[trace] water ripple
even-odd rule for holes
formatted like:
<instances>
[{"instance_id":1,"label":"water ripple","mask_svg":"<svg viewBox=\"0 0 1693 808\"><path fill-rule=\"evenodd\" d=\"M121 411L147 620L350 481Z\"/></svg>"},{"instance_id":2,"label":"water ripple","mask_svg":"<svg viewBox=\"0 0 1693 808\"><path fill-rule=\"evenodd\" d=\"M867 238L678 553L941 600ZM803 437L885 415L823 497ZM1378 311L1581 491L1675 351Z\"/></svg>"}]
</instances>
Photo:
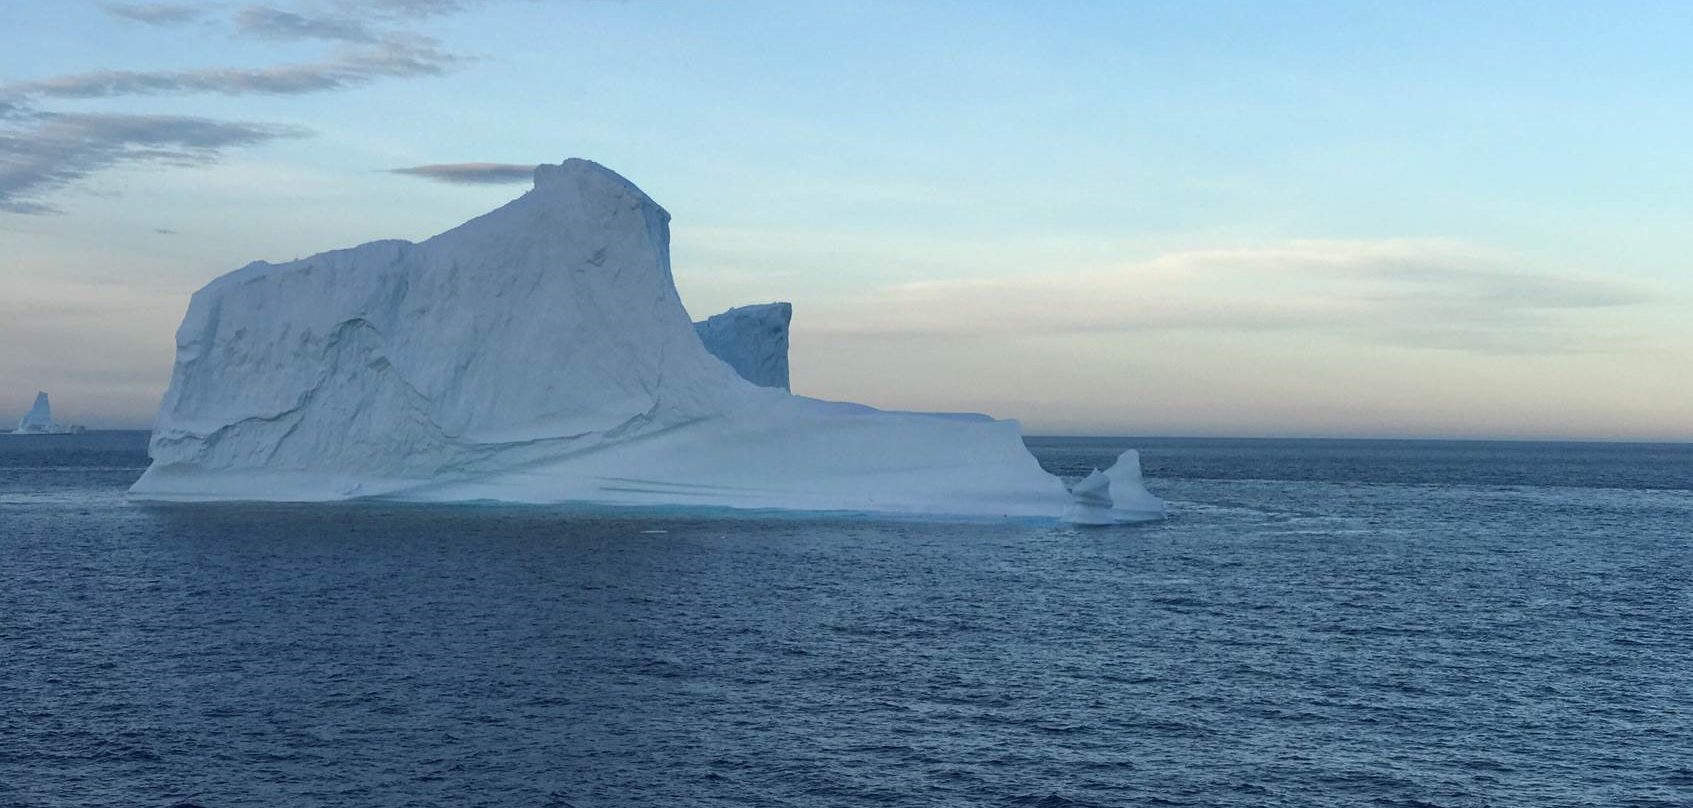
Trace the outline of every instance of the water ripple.
<instances>
[{"instance_id":1,"label":"water ripple","mask_svg":"<svg viewBox=\"0 0 1693 808\"><path fill-rule=\"evenodd\" d=\"M121 495L142 464L142 436L86 435L55 444L0 444L0 805L27 806L525 805L582 808L618 806L1681 806L1693 804L1693 491L1693 452L1646 449L1167 442L1143 453L1153 487L1177 503L1179 519L1138 530L662 518L616 519L519 509L256 506L144 509ZM1116 443L1060 440L1036 451L1059 474L1110 462Z\"/></svg>"}]
</instances>

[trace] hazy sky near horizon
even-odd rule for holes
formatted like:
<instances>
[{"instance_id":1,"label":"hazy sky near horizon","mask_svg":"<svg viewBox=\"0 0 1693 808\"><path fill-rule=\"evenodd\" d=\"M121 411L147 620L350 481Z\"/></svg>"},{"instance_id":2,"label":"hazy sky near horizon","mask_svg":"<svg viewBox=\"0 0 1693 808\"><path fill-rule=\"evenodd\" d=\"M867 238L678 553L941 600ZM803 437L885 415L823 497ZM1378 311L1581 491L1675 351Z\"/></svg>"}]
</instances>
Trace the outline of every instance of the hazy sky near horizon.
<instances>
[{"instance_id":1,"label":"hazy sky near horizon","mask_svg":"<svg viewBox=\"0 0 1693 808\"><path fill-rule=\"evenodd\" d=\"M20 417L39 388L50 391L59 418L105 428L147 426L169 377L175 327L194 288L253 259L284 260L380 238L425 239L522 193L527 165L585 156L628 176L672 212L673 268L685 303L697 319L739 303L793 300L792 366L795 392L898 408L973 410L1022 419L1029 433L1693 439L1693 58L1693 3L1239 2L686 2L682 0L320 0L0 3L0 421Z\"/></svg>"}]
</instances>

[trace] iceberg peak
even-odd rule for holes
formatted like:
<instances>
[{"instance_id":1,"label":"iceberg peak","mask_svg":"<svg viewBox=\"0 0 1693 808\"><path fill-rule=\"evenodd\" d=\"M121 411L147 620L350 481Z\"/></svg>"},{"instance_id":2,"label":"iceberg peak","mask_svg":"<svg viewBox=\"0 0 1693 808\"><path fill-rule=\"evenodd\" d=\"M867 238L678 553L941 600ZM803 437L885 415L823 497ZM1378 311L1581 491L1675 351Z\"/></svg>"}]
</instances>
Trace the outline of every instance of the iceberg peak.
<instances>
[{"instance_id":1,"label":"iceberg peak","mask_svg":"<svg viewBox=\"0 0 1693 808\"><path fill-rule=\"evenodd\" d=\"M601 164L583 158L570 158L559 164L540 164L535 168L533 190L528 194L556 205L591 207L609 204L625 203L632 207L640 206L654 208L668 222L669 213L631 181Z\"/></svg>"}]
</instances>

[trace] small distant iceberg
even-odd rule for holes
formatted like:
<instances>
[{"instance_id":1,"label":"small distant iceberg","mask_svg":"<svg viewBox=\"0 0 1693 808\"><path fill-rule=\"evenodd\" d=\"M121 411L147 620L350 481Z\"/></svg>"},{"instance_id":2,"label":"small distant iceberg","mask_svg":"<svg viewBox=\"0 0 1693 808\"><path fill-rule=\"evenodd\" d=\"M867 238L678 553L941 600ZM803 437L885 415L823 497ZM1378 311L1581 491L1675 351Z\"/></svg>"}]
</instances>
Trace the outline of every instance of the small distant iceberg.
<instances>
[{"instance_id":1,"label":"small distant iceberg","mask_svg":"<svg viewBox=\"0 0 1693 808\"><path fill-rule=\"evenodd\" d=\"M696 323L681 304L670 269L669 214L626 178L587 160L537 167L534 189L504 206L423 242L380 241L278 265L257 262L215 280L194 294L177 335L176 361L149 445L152 464L130 491L138 499L164 501L222 500L488 502L797 511L960 518L1064 519L1075 497L1026 450L1018 422L973 414L899 412L790 394L787 335L792 305L773 303L737 308ZM1138 458L1129 452L1084 494L1089 523L1161 519L1163 504L1139 487Z\"/></svg>"},{"instance_id":2,"label":"small distant iceberg","mask_svg":"<svg viewBox=\"0 0 1693 808\"><path fill-rule=\"evenodd\" d=\"M39 391L32 407L20 420L17 427L11 434L18 435L45 435L76 434L85 431L83 426L60 424L53 419L48 393Z\"/></svg>"},{"instance_id":3,"label":"small distant iceberg","mask_svg":"<svg viewBox=\"0 0 1693 808\"><path fill-rule=\"evenodd\" d=\"M1064 517L1064 521L1076 525L1099 526L1160 520L1167 517L1166 504L1144 487L1137 450L1129 450L1122 453L1111 467L1103 473L1096 468L1071 489L1072 502Z\"/></svg>"}]
</instances>

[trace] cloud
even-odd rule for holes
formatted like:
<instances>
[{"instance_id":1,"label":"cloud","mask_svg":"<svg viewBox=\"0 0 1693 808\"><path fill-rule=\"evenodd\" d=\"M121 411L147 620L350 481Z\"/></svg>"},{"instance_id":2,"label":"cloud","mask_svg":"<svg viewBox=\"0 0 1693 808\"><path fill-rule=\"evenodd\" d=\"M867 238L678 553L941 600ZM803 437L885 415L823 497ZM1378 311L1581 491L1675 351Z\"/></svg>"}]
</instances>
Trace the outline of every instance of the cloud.
<instances>
[{"instance_id":1,"label":"cloud","mask_svg":"<svg viewBox=\"0 0 1693 808\"><path fill-rule=\"evenodd\" d=\"M1597 343L1569 322L1582 311L1648 303L1652 296L1625 283L1531 271L1514 257L1459 243L1423 240L1301 241L1264 248L1180 252L1112 269L1038 273L994 278L961 278L900 284L830 305L813 320L819 332L853 336L946 336L1107 334L1178 331L1221 333L1303 331L1351 340L1496 353L1543 353L1582 350Z\"/></svg>"},{"instance_id":2,"label":"cloud","mask_svg":"<svg viewBox=\"0 0 1693 808\"><path fill-rule=\"evenodd\" d=\"M183 3L154 3L132 4L105 3L101 5L108 15L134 22L158 26L180 25L195 22L207 16L209 10L200 5Z\"/></svg>"},{"instance_id":3,"label":"cloud","mask_svg":"<svg viewBox=\"0 0 1693 808\"><path fill-rule=\"evenodd\" d=\"M332 5L336 12L329 14L309 13L323 7L323 3L295 6L296 10L261 4L247 5L236 11L231 20L236 33L272 39L324 39L350 41L369 41L377 38L368 26L368 21L377 19L404 22L462 12L486 0L340 0ZM100 4L107 14L128 21L157 26L183 25L210 18L217 9L213 3L133 3L105 2Z\"/></svg>"},{"instance_id":4,"label":"cloud","mask_svg":"<svg viewBox=\"0 0 1693 808\"><path fill-rule=\"evenodd\" d=\"M338 16L309 16L267 6L254 5L241 8L232 19L238 34L274 40L297 40L316 39L352 42L371 42L379 38L365 22L355 18Z\"/></svg>"},{"instance_id":5,"label":"cloud","mask_svg":"<svg viewBox=\"0 0 1693 808\"><path fill-rule=\"evenodd\" d=\"M463 62L431 38L394 31L393 27L424 16L462 10L468 4L443 0L328 0L282 6L250 4L230 14L218 4L170 3L105 3L104 8L112 16L156 26L192 23L217 13L238 36L277 40L326 40L338 43L322 60L254 68L216 67L180 70L99 70L0 84L0 211L36 214L56 211L38 197L110 166L126 163L196 164L214 160L223 149L301 134L304 129L163 115L58 114L35 109L43 99L93 99L125 96L207 93L230 95L294 95L354 88L380 80L442 75Z\"/></svg>"},{"instance_id":6,"label":"cloud","mask_svg":"<svg viewBox=\"0 0 1693 808\"><path fill-rule=\"evenodd\" d=\"M401 78L441 74L457 65L461 59L440 49L434 40L422 37L390 37L378 43L343 48L330 58L317 62L280 65L262 68L213 68L157 71L103 70L0 85L0 97L98 98L131 95L199 93L288 95L342 89L367 84L381 78Z\"/></svg>"},{"instance_id":7,"label":"cloud","mask_svg":"<svg viewBox=\"0 0 1693 808\"><path fill-rule=\"evenodd\" d=\"M465 10L475 0L367 0L366 5L374 10L401 17L421 17L455 13Z\"/></svg>"},{"instance_id":8,"label":"cloud","mask_svg":"<svg viewBox=\"0 0 1693 808\"><path fill-rule=\"evenodd\" d=\"M420 177L455 184L489 184L528 183L534 178L535 165L487 163L456 163L452 164L436 164L394 169L390 169L389 173Z\"/></svg>"},{"instance_id":9,"label":"cloud","mask_svg":"<svg viewBox=\"0 0 1693 808\"><path fill-rule=\"evenodd\" d=\"M294 127L166 115L36 113L26 125L0 128L0 211L27 214L57 213L55 208L39 200L40 195L115 165L146 163L173 165L198 165L215 161L224 150L307 134L305 130Z\"/></svg>"}]
</instances>

